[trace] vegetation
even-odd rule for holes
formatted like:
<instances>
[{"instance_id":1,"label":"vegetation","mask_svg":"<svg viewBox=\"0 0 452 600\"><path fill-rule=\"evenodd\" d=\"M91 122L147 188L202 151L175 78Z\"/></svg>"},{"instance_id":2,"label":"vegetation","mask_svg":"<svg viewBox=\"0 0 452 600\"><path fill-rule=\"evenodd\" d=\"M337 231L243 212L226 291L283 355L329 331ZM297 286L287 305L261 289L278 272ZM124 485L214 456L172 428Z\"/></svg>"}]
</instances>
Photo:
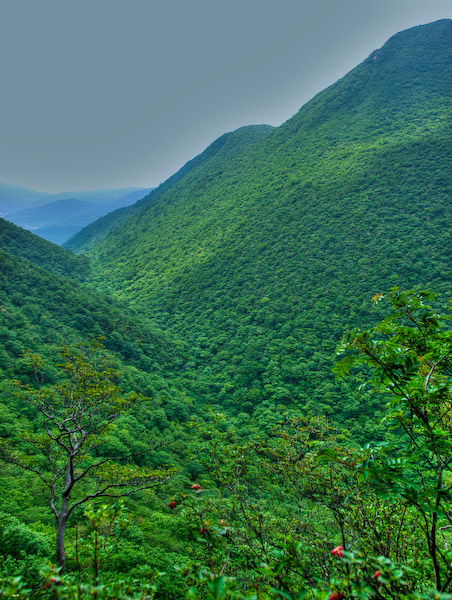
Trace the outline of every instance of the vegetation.
<instances>
[{"instance_id":1,"label":"vegetation","mask_svg":"<svg viewBox=\"0 0 452 600\"><path fill-rule=\"evenodd\" d=\"M452 22L442 21L400 33L279 128L250 127L225 135L137 205L99 221L67 245L87 255L78 257L0 221L0 434L2 441L0 496L0 596L20 598L177 599L413 599L452 599L452 482L451 463L452 317L440 309L450 292L451 42ZM429 293L402 289L437 289L438 300ZM336 351L338 359L331 376L332 356Z\"/></svg>"},{"instance_id":2,"label":"vegetation","mask_svg":"<svg viewBox=\"0 0 452 600\"><path fill-rule=\"evenodd\" d=\"M2 251L17 257L25 259L38 266L42 267L56 275L69 277L80 282L85 280L89 272L89 262L83 257L76 257L71 253L63 250L23 229L20 228L5 220L0 218L0 246Z\"/></svg>"},{"instance_id":3,"label":"vegetation","mask_svg":"<svg viewBox=\"0 0 452 600\"><path fill-rule=\"evenodd\" d=\"M385 398L385 424L392 432L392 442L359 447L348 436L321 418L308 420L289 415L272 433L251 441L241 439L224 419L215 417L207 427L200 420L196 427L202 434L191 444L205 470L201 482L176 491L167 508L186 524L180 533L192 541L186 564L180 563L181 579L185 578L189 596L212 598L302 598L450 598L452 587L450 546L451 512L451 442L452 316L439 314L429 303L434 297L427 293L400 292L396 287L385 298L379 294L374 301L388 300L393 311L371 330L352 332L339 347L340 362L336 366L337 375L344 376L355 366L362 378L361 364L369 367L368 384ZM81 567L78 533L75 538L76 574L63 577L52 569L32 594L41 595L52 589L64 599L76 590L80 596L114 597L116 569L109 573L107 557L100 553L117 544L113 536L127 532L122 508L104 505L84 511L92 529L91 545L87 574ZM151 598L158 588L159 574L145 569L137 579L130 578L128 585L140 589L143 597ZM90 463L102 468L110 459L98 458L86 463L80 474L80 480L90 471ZM159 594L184 597L182 582L177 590L160 589ZM4 580L5 589L20 591L21 580ZM48 401L41 402L42 391L29 391L47 411ZM70 373L83 372L88 368L83 359L75 371L69 361ZM64 382L58 389L58 398L69 389ZM99 385L96 381L89 395L96 397ZM34 536L35 553L39 553L39 537ZM118 518L122 524L119 530L112 527ZM54 389L48 388L46 398L54 396ZM102 486L109 486L107 471ZM12 529L20 524L11 521Z\"/></svg>"},{"instance_id":4,"label":"vegetation","mask_svg":"<svg viewBox=\"0 0 452 600\"><path fill-rule=\"evenodd\" d=\"M0 559L0 572L13 576L11 595L16 587L14 577L21 576L25 597L38 592L46 581L40 573L46 559L57 560L51 549L55 546L55 517L49 509L49 487L30 470L21 472L11 461L21 462L22 466L43 468L41 475L52 484L49 469L63 467L65 456L52 451L51 457L57 461L54 465L41 463L37 446L29 446L40 442L43 450L51 448L42 429L43 420L33 400L58 397L56 392L67 390L60 352L62 346L91 347L91 341L102 336L108 351L106 358L118 376L114 384L123 390L122 398L137 399L130 406L124 405L107 436L97 448L85 446L88 454L78 452L75 458L80 460L76 477L98 460L117 456L120 465L128 464L127 456L134 456L129 474L139 470L157 473L163 469L178 471L160 497L152 490L142 490L137 496L127 500L127 509L134 512L134 518L150 524L140 528L131 526L121 539L119 547L106 566L121 578L126 571L133 581L133 569L139 575L139 562L145 563L144 555L151 556L154 568L165 572L175 561L175 552L183 556L184 528L178 518L168 521L167 496L174 486L189 487L191 478L197 474L197 466L190 461L188 443L191 437L182 424L200 411L188 394L178 383L176 373L184 363L184 345L152 327L146 321L109 298L85 289L76 280L53 273L31 261L36 256L36 263L50 267L61 262L61 270L65 269L64 258L68 256L77 264L79 259L25 231L17 239L17 246L13 247L16 227L5 222L12 235L6 235L11 253L1 251L0 268L0 334L3 340L0 355L0 431L4 451L0 466L2 474L0 482L0 526L3 550ZM78 530L89 535L88 527L83 524L83 506L73 508L66 532L66 544L69 548L69 572L74 570L73 549ZM92 494L95 480L85 476L71 494L72 503ZM33 369L38 353L46 365L40 393ZM146 454L146 440L152 440L155 451ZM55 578L56 572L51 570L48 578ZM163 583L169 589L177 583ZM119 589L117 580L110 589ZM63 412L70 409L70 404L62 407ZM24 396L15 394L20 388Z\"/></svg>"},{"instance_id":5,"label":"vegetation","mask_svg":"<svg viewBox=\"0 0 452 600\"><path fill-rule=\"evenodd\" d=\"M113 381L117 376L99 344L94 342L88 347L81 345L71 348L63 348L62 355L63 363L58 366L65 379L50 387L44 386L45 374L44 364L41 356L29 353L25 356L32 368L37 389L17 383L19 397L35 409L39 415L40 432L27 434L21 441L22 449L18 450L10 445L4 447L6 460L37 475L47 489L49 505L56 519L56 562L62 575L65 567L65 533L67 521L73 511L80 505L97 498L126 496L139 490L159 485L168 478L170 472L160 469L140 469L123 463L136 455L117 456L105 455L103 450L110 440L108 434L126 406L139 398L121 396L121 390ZM156 449L151 441L140 440L144 446L139 456ZM84 489L82 495L78 494L80 488Z\"/></svg>"}]
</instances>

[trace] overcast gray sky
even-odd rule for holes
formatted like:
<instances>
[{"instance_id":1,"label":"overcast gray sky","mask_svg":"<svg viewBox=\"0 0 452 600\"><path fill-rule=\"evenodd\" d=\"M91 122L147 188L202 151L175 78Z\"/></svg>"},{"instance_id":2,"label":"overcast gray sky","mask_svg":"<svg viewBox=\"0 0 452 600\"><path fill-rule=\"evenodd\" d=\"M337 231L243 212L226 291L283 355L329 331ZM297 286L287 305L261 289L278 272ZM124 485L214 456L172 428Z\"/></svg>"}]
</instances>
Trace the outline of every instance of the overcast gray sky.
<instances>
[{"instance_id":1,"label":"overcast gray sky","mask_svg":"<svg viewBox=\"0 0 452 600\"><path fill-rule=\"evenodd\" d=\"M220 135L244 125L262 123L279 125L293 115L305 102L353 68L400 30L443 18L452 18L452 0L0 0L0 181L50 192L85 189L158 185Z\"/></svg>"}]
</instances>

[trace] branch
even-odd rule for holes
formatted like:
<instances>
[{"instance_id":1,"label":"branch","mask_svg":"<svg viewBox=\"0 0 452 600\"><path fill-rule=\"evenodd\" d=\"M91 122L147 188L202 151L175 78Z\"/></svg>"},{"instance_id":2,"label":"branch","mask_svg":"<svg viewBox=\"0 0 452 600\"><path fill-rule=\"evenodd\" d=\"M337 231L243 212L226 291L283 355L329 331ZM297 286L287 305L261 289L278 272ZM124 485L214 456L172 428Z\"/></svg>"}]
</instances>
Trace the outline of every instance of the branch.
<instances>
[{"instance_id":1,"label":"branch","mask_svg":"<svg viewBox=\"0 0 452 600\"><path fill-rule=\"evenodd\" d=\"M122 457L116 456L112 456L106 457L96 463L94 463L85 469L81 474L74 478L73 483L76 483L82 479L93 469L106 463L106 462L113 461L119 462L140 456L161 447L169 444L163 442L156 446L151 446L141 451L135 453L131 453L127 455Z\"/></svg>"},{"instance_id":2,"label":"branch","mask_svg":"<svg viewBox=\"0 0 452 600\"><path fill-rule=\"evenodd\" d=\"M74 509L78 506L90 500L100 497L107 497L116 498L125 497L144 489L148 489L152 487L156 487L162 484L169 479L169 476L162 480L151 482L135 487L131 490L116 494L107 493L110 488L117 487L125 487L133 485L132 483L125 483L109 484L99 491L86 496L82 499L76 502L69 508L68 517Z\"/></svg>"},{"instance_id":3,"label":"branch","mask_svg":"<svg viewBox=\"0 0 452 600\"><path fill-rule=\"evenodd\" d=\"M52 484L49 483L41 474L39 470L31 466L23 464L16 459L12 457L8 456L4 458L6 461L11 463L25 470L32 472L38 476L46 486L47 487L51 490L52 490Z\"/></svg>"},{"instance_id":4,"label":"branch","mask_svg":"<svg viewBox=\"0 0 452 600\"><path fill-rule=\"evenodd\" d=\"M64 449L65 452L69 455L71 455L71 450L60 440L64 436L69 434L65 433L61 433L57 436L52 435L47 422L49 419L43 423L43 428L45 429L46 433L51 440L55 442Z\"/></svg>"},{"instance_id":5,"label":"branch","mask_svg":"<svg viewBox=\"0 0 452 600\"><path fill-rule=\"evenodd\" d=\"M428 385L431 377L434 371L438 365L440 363L448 357L452 352L452 347L448 352L435 363L433 365L426 379L424 389L426 393L427 391Z\"/></svg>"}]
</instances>

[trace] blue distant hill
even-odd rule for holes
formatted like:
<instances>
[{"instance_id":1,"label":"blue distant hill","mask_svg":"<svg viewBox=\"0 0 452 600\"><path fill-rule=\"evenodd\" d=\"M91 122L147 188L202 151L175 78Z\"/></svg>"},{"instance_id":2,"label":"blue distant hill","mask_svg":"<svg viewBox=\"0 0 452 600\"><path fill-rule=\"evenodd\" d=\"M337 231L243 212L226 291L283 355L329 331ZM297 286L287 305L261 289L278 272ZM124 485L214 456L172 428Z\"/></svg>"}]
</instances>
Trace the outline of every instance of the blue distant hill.
<instances>
[{"instance_id":1,"label":"blue distant hill","mask_svg":"<svg viewBox=\"0 0 452 600\"><path fill-rule=\"evenodd\" d=\"M112 211L132 204L144 197L150 192L152 188L131 188L74 192L67 192L51 195L15 186L0 183L0 215L19 226L29 230L43 238L60 245L89 224Z\"/></svg>"}]
</instances>

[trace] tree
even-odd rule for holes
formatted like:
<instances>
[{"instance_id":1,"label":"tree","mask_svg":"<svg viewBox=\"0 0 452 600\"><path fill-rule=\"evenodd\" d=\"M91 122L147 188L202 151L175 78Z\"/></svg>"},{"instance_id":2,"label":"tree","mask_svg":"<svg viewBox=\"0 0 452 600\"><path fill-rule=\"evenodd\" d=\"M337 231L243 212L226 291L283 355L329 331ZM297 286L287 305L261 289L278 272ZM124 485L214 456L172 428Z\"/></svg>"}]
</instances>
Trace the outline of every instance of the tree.
<instances>
[{"instance_id":1,"label":"tree","mask_svg":"<svg viewBox=\"0 0 452 600\"><path fill-rule=\"evenodd\" d=\"M404 505L417 511L432 569L431 578L438 592L450 592L452 585L452 554L451 547L452 517L452 318L449 314L441 315L429 304L434 298L433 294L426 292L401 291L393 287L386 296L377 293L373 300L375 304L386 300L393 311L374 328L364 331L354 330L343 341L338 352L343 357L336 367L337 374L346 375L352 366L366 365L371 371L370 385L384 395L386 402L386 423L396 431L394 443L364 448L357 469L363 477L370 479L378 493L389 499L401 499Z\"/></svg>"},{"instance_id":2,"label":"tree","mask_svg":"<svg viewBox=\"0 0 452 600\"><path fill-rule=\"evenodd\" d=\"M162 468L156 469L140 468L131 462L135 455L119 456L104 455L103 449L115 422L128 407L140 398L136 395L123 396L121 389L116 382L118 375L100 342L95 341L88 345L80 344L62 348L61 353L63 361L58 367L60 380L53 385L45 385L46 364L40 355L29 352L25 355L32 369L35 380L35 386L15 382L17 395L37 410L36 430L25 434L19 448L3 445L3 457L22 468L35 473L47 488L49 505L56 519L56 549L57 565L63 574L65 566L65 532L68 519L74 510L83 503L101 497L123 497L143 489L160 485L169 478L172 470ZM154 446L150 442L146 447L146 451L152 451Z\"/></svg>"}]
</instances>

